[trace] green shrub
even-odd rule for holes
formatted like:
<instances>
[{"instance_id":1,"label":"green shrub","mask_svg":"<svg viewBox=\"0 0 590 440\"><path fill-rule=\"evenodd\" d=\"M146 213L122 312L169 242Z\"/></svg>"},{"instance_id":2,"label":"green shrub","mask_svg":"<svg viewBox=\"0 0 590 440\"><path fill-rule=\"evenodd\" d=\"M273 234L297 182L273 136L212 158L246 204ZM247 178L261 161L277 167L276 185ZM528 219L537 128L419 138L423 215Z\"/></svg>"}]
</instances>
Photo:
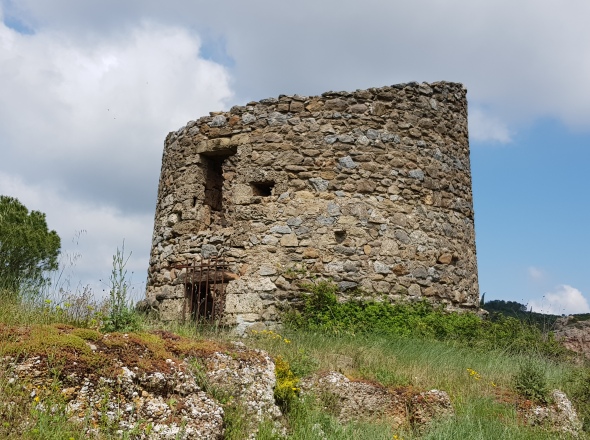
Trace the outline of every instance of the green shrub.
<instances>
[{"instance_id":1,"label":"green shrub","mask_svg":"<svg viewBox=\"0 0 590 440\"><path fill-rule=\"evenodd\" d=\"M581 368L577 368L571 372L564 390L575 406L579 416L583 424L583 430L587 432L590 431L590 366L586 366Z\"/></svg>"},{"instance_id":2,"label":"green shrub","mask_svg":"<svg viewBox=\"0 0 590 440\"><path fill-rule=\"evenodd\" d=\"M323 281L305 286L308 292L301 311L288 313L284 321L291 327L333 334L350 334L367 333L401 337L416 337L465 343L481 349L502 349L512 353L536 353L555 358L564 357L568 351L554 339L551 333L543 333L538 327L511 317L495 317L494 321L482 319L474 313L447 312L443 306L434 306L425 300L409 303L392 303L370 299L339 302L337 297L338 287L333 283ZM357 296L362 297L360 290Z\"/></svg>"},{"instance_id":3,"label":"green shrub","mask_svg":"<svg viewBox=\"0 0 590 440\"><path fill-rule=\"evenodd\" d=\"M526 361L520 365L518 372L513 377L513 385L516 392L520 395L531 400L542 403L547 403L548 399L548 387L546 373L542 367L532 361Z\"/></svg>"}]
</instances>

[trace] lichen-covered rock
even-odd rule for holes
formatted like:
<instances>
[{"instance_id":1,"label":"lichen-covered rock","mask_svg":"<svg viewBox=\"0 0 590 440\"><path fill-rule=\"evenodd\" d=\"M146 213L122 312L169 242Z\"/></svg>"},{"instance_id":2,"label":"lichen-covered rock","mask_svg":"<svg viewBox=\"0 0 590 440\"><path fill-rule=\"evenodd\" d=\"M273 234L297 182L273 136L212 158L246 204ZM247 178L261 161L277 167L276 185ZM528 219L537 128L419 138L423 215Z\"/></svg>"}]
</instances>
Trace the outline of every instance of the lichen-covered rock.
<instances>
[{"instance_id":1,"label":"lichen-covered rock","mask_svg":"<svg viewBox=\"0 0 590 440\"><path fill-rule=\"evenodd\" d=\"M94 330L78 329L64 325L9 328L0 324L0 347L6 356L0 358L0 383L8 383L21 388L31 395L31 404L41 411L63 411L73 423L79 423L89 438L97 437L107 432L126 433L128 439L139 440L176 439L180 440L221 439L224 434L224 408L216 399L216 391L223 390L245 410L254 432L259 422L266 420L277 421L282 414L274 402L275 366L268 354L260 350L249 350L241 343L223 344L212 341L194 341L162 330L152 333L108 334L102 335ZM64 405L56 409L54 391L56 382L61 388L60 392ZM3 414L3 393L4 387L0 387L0 414ZM14 426L14 434L22 427Z\"/></svg>"},{"instance_id":2,"label":"lichen-covered rock","mask_svg":"<svg viewBox=\"0 0 590 440\"><path fill-rule=\"evenodd\" d=\"M342 374L335 372L329 372L302 379L300 384L302 393L314 395L322 405L342 422L369 420L378 420L385 421L395 427L411 424L418 429L424 428L434 420L453 415L454 411L448 395L444 391L434 390L418 393L409 389L389 389L378 384L365 381L352 381Z\"/></svg>"},{"instance_id":3,"label":"lichen-covered rock","mask_svg":"<svg viewBox=\"0 0 590 440\"><path fill-rule=\"evenodd\" d=\"M424 428L431 424L434 421L449 417L454 415L454 410L449 397L446 392L434 389L417 394L410 399L410 420L413 426Z\"/></svg>"},{"instance_id":4,"label":"lichen-covered rock","mask_svg":"<svg viewBox=\"0 0 590 440\"><path fill-rule=\"evenodd\" d=\"M563 344L566 348L582 355L590 359L590 321L575 321L572 316L557 319L554 332L555 338Z\"/></svg>"},{"instance_id":5,"label":"lichen-covered rock","mask_svg":"<svg viewBox=\"0 0 590 440\"><path fill-rule=\"evenodd\" d=\"M209 385L220 388L235 397L242 405L248 414L252 415L255 422L260 422L264 420L277 420L282 414L274 399L274 388L276 383L275 370L275 365L266 352L259 350L247 350L242 343L233 343L236 351L244 353L249 352L251 356L239 358L223 353L217 352L203 359L206 370L206 375Z\"/></svg>"},{"instance_id":6,"label":"lichen-covered rock","mask_svg":"<svg viewBox=\"0 0 590 440\"><path fill-rule=\"evenodd\" d=\"M551 393L551 404L541 406L539 405L533 406L525 411L524 417L528 424L534 426L542 426L557 432L570 433L568 434L577 435L581 432L582 424L578 417L577 413L571 402L563 392L559 390L553 390Z\"/></svg>"},{"instance_id":7,"label":"lichen-covered rock","mask_svg":"<svg viewBox=\"0 0 590 440\"><path fill-rule=\"evenodd\" d=\"M395 426L402 426L406 420L406 414L404 400L398 395L391 393L383 386L362 381L351 381L341 373L335 372L329 372L324 374L316 375L304 379L299 383L303 394L313 393L326 410L332 413L343 423L353 420L382 420L386 419Z\"/></svg>"},{"instance_id":8,"label":"lichen-covered rock","mask_svg":"<svg viewBox=\"0 0 590 440\"><path fill-rule=\"evenodd\" d=\"M177 364L169 359L169 372L160 372L144 373L140 376L124 365L118 367L120 373L115 377L97 377L91 374L71 381L61 392L67 403L65 408L70 420L83 426L101 426L106 418L108 424L121 433L132 432L130 438L138 440L155 440L164 439L177 440L220 439L223 435L223 409L215 400L205 394L197 385L186 364ZM54 380L45 360L41 357L34 357L20 361L13 360L10 364L13 379L23 381L33 387L33 393L38 393ZM89 428L88 436L99 435L99 428ZM45 404L41 396L36 405L41 410L45 409ZM31 384L31 378L35 378Z\"/></svg>"}]
</instances>

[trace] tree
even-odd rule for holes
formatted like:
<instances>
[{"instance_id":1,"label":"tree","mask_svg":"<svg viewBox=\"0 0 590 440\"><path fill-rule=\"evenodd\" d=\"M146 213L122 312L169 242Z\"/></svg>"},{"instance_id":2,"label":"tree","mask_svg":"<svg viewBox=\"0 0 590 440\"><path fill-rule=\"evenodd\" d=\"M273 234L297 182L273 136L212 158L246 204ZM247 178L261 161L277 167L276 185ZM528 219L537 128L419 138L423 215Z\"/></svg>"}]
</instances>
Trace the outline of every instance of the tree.
<instances>
[{"instance_id":1,"label":"tree","mask_svg":"<svg viewBox=\"0 0 590 440\"><path fill-rule=\"evenodd\" d=\"M61 242L60 238L55 231L49 231L47 225L44 213L37 211L30 211L15 198L0 195L0 288L11 294L15 295L27 287L38 287L47 282L47 272L57 269Z\"/></svg>"},{"instance_id":2,"label":"tree","mask_svg":"<svg viewBox=\"0 0 590 440\"><path fill-rule=\"evenodd\" d=\"M490 312L498 312L510 316L519 316L527 312L527 306L514 301L495 300L491 300L482 305L482 308Z\"/></svg>"}]
</instances>

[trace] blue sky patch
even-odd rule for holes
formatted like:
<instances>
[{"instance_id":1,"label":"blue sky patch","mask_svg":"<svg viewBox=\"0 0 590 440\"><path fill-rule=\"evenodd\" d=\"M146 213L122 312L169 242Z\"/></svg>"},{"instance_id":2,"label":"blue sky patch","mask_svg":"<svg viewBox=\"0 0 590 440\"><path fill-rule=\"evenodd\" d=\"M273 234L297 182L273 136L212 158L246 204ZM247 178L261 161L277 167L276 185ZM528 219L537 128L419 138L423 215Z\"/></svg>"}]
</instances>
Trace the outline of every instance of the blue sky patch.
<instances>
[{"instance_id":1,"label":"blue sky patch","mask_svg":"<svg viewBox=\"0 0 590 440\"><path fill-rule=\"evenodd\" d=\"M204 37L200 52L201 57L214 62L225 66L232 69L235 65L235 60L227 53L227 41L223 37L211 38Z\"/></svg>"},{"instance_id":2,"label":"blue sky patch","mask_svg":"<svg viewBox=\"0 0 590 440\"><path fill-rule=\"evenodd\" d=\"M9 0L0 0L0 6L4 12L3 21L4 25L13 30L21 34L26 35L33 35L35 32L33 28L29 26L20 18L16 12L16 8L13 1Z\"/></svg>"}]
</instances>

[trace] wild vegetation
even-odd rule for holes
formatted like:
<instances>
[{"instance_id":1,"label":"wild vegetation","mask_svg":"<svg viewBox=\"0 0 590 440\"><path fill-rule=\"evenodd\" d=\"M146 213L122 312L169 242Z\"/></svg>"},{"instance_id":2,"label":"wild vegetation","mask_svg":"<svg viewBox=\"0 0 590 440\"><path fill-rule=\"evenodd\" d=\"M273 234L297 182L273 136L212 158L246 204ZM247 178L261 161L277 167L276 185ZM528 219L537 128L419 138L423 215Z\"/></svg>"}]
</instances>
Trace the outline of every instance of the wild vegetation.
<instances>
[{"instance_id":1,"label":"wild vegetation","mask_svg":"<svg viewBox=\"0 0 590 440\"><path fill-rule=\"evenodd\" d=\"M382 300L338 302L336 286L324 282L307 286L303 309L286 312L284 329L252 332L243 340L249 347L265 349L275 361L277 381L275 399L285 413L285 435L279 434L271 423L261 423L257 439L491 439L554 439L557 435L545 426L531 427L520 417L522 407L550 401L550 390L557 388L566 392L575 405L584 424L583 438L590 437L586 432L590 430L590 365L562 347L544 327L511 313L493 312L487 320L470 313L452 313L424 302L392 304ZM84 439L86 426L79 426L69 420L65 412L65 398L60 391L64 368L73 368L72 353L76 355L76 368L92 368L96 375L108 375L111 365L88 349L87 341L98 341L107 331L120 357L123 335L146 346L153 355L148 358L133 358L136 366L147 369L167 358L193 356L192 370L202 388L208 387L196 354L200 350L220 347L235 336L220 327L198 326L193 323L164 326L134 311L128 297L124 250L117 250L114 258L109 298L98 302L87 289L72 292L62 289L50 299L42 295L22 295L20 283L4 288L0 305L0 401L10 403L0 405L0 437L31 439ZM330 410L330 402L322 402L301 394L299 384L302 378L315 372L343 369L349 378L366 380L393 389L402 387L417 390L440 389L448 392L457 416L434 424L424 431L415 431L409 426L394 429L388 423L367 421L340 423ZM37 394L6 376L7 359L34 355L43 355L51 366L53 380ZM231 396L217 390L210 390L224 407L226 439L243 439L248 425L244 412ZM134 432L118 432L113 421L106 418L95 427L100 438L133 438ZM172 331L182 337L175 343L165 340L161 330ZM346 359L346 368L338 363Z\"/></svg>"},{"instance_id":2,"label":"wild vegetation","mask_svg":"<svg viewBox=\"0 0 590 440\"><path fill-rule=\"evenodd\" d=\"M527 427L519 417L517 409L531 401L546 402L550 388L564 389L574 401L587 426L590 419L590 368L573 362L572 354L564 350L547 334L514 318L486 321L469 314L450 314L421 302L403 305L369 302L340 303L334 298L335 290L331 284L322 283L310 286L305 308L288 315L288 325L280 332L268 330L253 333L245 340L248 346L267 350L275 360L277 371L276 397L286 415L287 439L439 439L462 438L552 439L557 435L541 427ZM436 424L425 432L415 432L408 428L394 430L384 423L356 422L342 424L314 400L300 395L297 381L314 372L335 369L334 356L350 359L350 369L346 372L351 378L369 380L391 388L442 389L449 393L457 413L455 418ZM1 323L0 352L4 357L18 352L38 353L42 350L55 361L56 368L62 368L69 352L76 349L85 354L83 341L98 337L106 322L112 322L108 303L102 307L88 303L90 316L72 312L64 303L39 301L4 302L0 309ZM42 397L61 413L52 419L36 405L35 398L0 376L0 395L16 403L3 411L0 433L4 438L16 438L10 431L23 417L29 420L29 431L19 433L18 437L36 439L85 438L61 411L65 408L63 397L49 388ZM243 438L246 423L243 414L230 397L219 393L219 398L226 406L226 437L233 439ZM223 342L233 337L223 330L180 324L167 328L194 341L210 340ZM148 332L162 326L136 314L133 320L137 338L159 346L158 338ZM281 439L270 423L261 425L258 439ZM119 438L106 419L101 429L102 438ZM109 367L87 353L89 365L95 365L97 372ZM17 330L29 334L26 344L14 344ZM62 321L69 324L67 332L59 330ZM162 352L162 357L172 356Z\"/></svg>"},{"instance_id":3,"label":"wild vegetation","mask_svg":"<svg viewBox=\"0 0 590 440\"><path fill-rule=\"evenodd\" d=\"M449 313L441 306L434 306L426 301L410 303L391 304L385 301L373 300L354 300L340 303L337 298L337 286L327 281L308 286L311 293L307 298L302 312L292 312L287 317L287 322L292 328L323 332L336 335L345 333L352 334L371 334L384 336L429 339L466 344L471 347L484 350L502 350L517 354L529 353L558 358L568 357L567 351L548 333L524 320L501 314L495 314L492 319L482 319L474 313Z\"/></svg>"}]
</instances>

